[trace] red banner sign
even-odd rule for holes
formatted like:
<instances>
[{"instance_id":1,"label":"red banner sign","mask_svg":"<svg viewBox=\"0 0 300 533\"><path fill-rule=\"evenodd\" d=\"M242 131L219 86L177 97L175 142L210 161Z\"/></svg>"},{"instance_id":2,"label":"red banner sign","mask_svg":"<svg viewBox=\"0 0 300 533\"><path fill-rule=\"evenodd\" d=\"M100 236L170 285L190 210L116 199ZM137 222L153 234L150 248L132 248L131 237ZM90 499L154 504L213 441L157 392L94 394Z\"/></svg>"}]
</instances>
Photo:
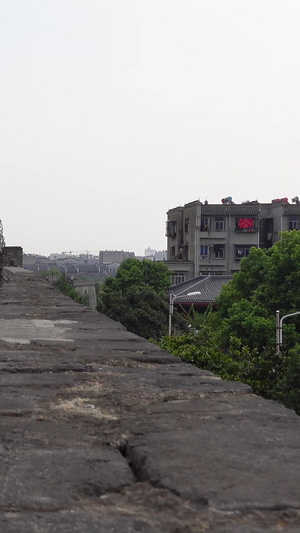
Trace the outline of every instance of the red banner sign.
<instances>
[{"instance_id":1,"label":"red banner sign","mask_svg":"<svg viewBox=\"0 0 300 533\"><path fill-rule=\"evenodd\" d=\"M254 223L253 219L240 218L238 222L238 227L242 229L244 229L253 228L254 224Z\"/></svg>"}]
</instances>

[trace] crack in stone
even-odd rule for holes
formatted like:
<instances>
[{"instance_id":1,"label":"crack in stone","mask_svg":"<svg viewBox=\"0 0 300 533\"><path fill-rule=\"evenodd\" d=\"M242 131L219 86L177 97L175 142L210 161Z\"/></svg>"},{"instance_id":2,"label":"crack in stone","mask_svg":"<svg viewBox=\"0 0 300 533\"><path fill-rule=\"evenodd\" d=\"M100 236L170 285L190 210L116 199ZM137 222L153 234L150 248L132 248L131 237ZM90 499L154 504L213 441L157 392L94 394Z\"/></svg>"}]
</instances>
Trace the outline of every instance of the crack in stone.
<instances>
[{"instance_id":1,"label":"crack in stone","mask_svg":"<svg viewBox=\"0 0 300 533\"><path fill-rule=\"evenodd\" d=\"M211 503L210 506L211 509L221 512L235 512L268 511L279 512L277 511L300 510L300 504L297 504L285 502L264 503L256 502L240 502L242 503L222 504L215 504Z\"/></svg>"},{"instance_id":2,"label":"crack in stone","mask_svg":"<svg viewBox=\"0 0 300 533\"><path fill-rule=\"evenodd\" d=\"M276 512L289 511L300 511L300 504L285 502L272 502L268 503L252 502L245 502L237 503L233 502L228 504L217 504L207 498L204 496L199 496L197 501L184 497L184 500L194 505L196 504L207 507L212 511L224 513L240 513L258 511ZM135 461L133 455L128 452L128 440L124 440L118 443L118 448L123 457L125 458L137 482L147 483L154 488L167 490L171 494L176 496L182 498L180 491L167 486L160 482L151 480L145 473L144 466L147 459L146 455Z\"/></svg>"}]
</instances>

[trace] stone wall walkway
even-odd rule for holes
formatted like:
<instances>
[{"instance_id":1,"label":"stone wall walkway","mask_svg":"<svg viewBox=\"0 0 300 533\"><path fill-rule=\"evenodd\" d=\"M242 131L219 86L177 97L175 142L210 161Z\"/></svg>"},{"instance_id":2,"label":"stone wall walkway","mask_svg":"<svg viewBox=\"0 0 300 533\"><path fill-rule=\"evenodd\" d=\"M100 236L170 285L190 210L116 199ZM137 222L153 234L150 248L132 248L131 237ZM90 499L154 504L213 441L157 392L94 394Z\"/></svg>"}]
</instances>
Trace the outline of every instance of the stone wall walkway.
<instances>
[{"instance_id":1,"label":"stone wall walkway","mask_svg":"<svg viewBox=\"0 0 300 533\"><path fill-rule=\"evenodd\" d=\"M43 278L13 269L10 281L5 282L0 289L0 382L1 389L0 415L0 467L2 486L0 497L0 531L7 533L59 532L72 533L173 533L208 532L225 533L300 532L300 418L280 405L253 395L249 387L239 383L222 381L212 374L186 364L126 330L119 324L96 312L75 303L60 293Z\"/></svg>"}]
</instances>

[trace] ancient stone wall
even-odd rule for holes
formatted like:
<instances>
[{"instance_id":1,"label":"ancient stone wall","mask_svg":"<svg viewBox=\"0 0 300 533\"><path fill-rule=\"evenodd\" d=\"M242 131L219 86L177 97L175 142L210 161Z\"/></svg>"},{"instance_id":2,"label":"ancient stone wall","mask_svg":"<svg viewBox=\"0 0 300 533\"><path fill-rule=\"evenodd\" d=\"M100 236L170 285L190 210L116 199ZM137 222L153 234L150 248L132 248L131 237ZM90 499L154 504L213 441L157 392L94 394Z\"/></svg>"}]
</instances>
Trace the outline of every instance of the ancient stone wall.
<instances>
[{"instance_id":1,"label":"ancient stone wall","mask_svg":"<svg viewBox=\"0 0 300 533\"><path fill-rule=\"evenodd\" d=\"M23 265L23 251L22 247L16 246L12 247L3 247L2 251L0 255L0 261L1 267L22 267Z\"/></svg>"},{"instance_id":2,"label":"ancient stone wall","mask_svg":"<svg viewBox=\"0 0 300 533\"><path fill-rule=\"evenodd\" d=\"M43 277L15 267L3 267L10 277L0 288L0 464L1 480L0 503L0 531L7 533L57 532L92 533L300 533L300 417L280 404L260 398L245 384L221 380L210 372L185 363L151 343L129 332L120 324L68 298Z\"/></svg>"}]
</instances>

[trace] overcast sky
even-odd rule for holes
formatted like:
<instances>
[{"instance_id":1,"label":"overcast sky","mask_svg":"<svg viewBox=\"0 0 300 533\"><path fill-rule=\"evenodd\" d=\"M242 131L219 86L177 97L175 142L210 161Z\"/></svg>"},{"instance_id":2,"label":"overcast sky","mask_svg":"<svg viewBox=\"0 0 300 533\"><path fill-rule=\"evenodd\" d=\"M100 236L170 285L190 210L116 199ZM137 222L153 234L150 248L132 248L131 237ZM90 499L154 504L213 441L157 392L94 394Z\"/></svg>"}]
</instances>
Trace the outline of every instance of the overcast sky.
<instances>
[{"instance_id":1,"label":"overcast sky","mask_svg":"<svg viewBox=\"0 0 300 533\"><path fill-rule=\"evenodd\" d=\"M198 199L218 204L224 196L232 196L236 203L248 200L270 201L274 198L300 196L300 60L300 0L0 0L0 117L1 217L7 246L21 245L26 253L48 254L52 252L110 249L123 249L142 254L147 246L160 250L166 248L165 227L167 209Z\"/></svg>"}]
</instances>

